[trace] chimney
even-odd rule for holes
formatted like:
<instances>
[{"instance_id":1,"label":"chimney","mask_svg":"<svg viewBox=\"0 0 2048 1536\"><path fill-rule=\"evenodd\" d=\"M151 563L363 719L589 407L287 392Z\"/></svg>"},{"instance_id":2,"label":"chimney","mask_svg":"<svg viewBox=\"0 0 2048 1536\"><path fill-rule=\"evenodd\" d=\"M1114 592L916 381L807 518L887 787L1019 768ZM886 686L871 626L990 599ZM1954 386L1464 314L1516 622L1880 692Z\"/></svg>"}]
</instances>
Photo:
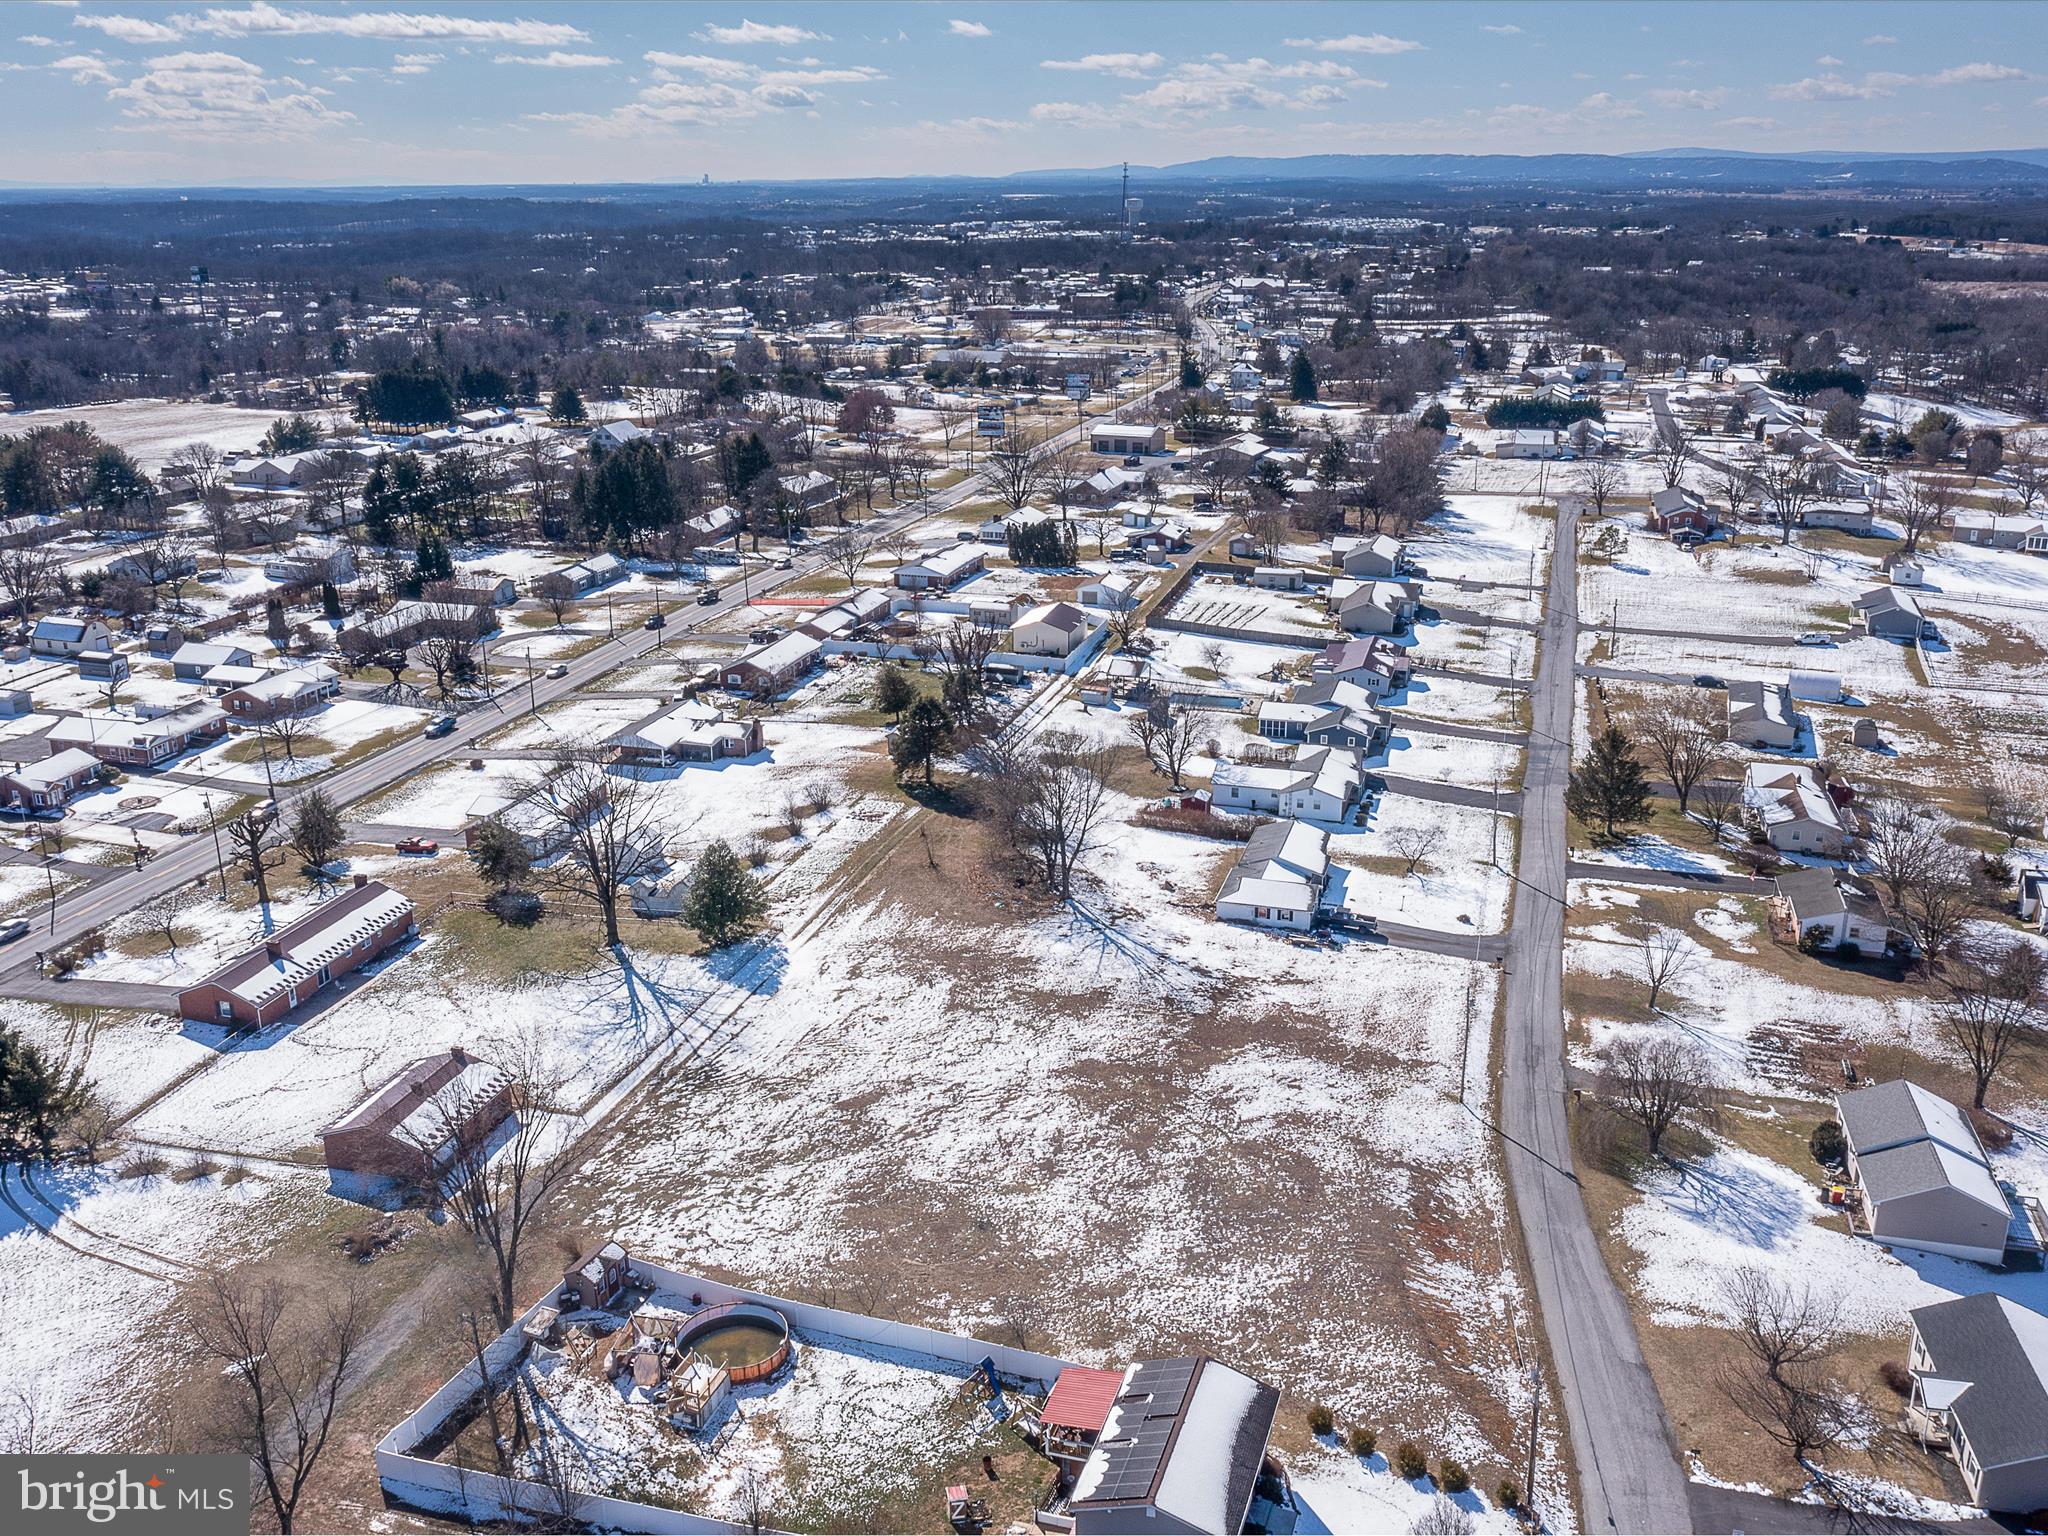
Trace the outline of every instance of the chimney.
<instances>
[{"instance_id":1,"label":"chimney","mask_svg":"<svg viewBox=\"0 0 2048 1536\"><path fill-rule=\"evenodd\" d=\"M264 943L265 954L268 958L274 960L280 960L284 957L280 943L274 938L265 938Z\"/></svg>"},{"instance_id":2,"label":"chimney","mask_svg":"<svg viewBox=\"0 0 2048 1536\"><path fill-rule=\"evenodd\" d=\"M365 888L368 882L368 877L364 874L358 873L353 876L353 882L354 888L359 889Z\"/></svg>"}]
</instances>

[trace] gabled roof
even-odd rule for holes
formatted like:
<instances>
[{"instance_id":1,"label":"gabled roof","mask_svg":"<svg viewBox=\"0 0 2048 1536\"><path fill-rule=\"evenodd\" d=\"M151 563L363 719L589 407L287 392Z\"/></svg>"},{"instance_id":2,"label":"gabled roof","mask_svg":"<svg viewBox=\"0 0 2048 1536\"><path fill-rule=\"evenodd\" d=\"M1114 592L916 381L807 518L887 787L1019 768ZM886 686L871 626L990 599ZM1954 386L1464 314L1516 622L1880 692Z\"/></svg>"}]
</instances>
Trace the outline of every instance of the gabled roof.
<instances>
[{"instance_id":1,"label":"gabled roof","mask_svg":"<svg viewBox=\"0 0 2048 1536\"><path fill-rule=\"evenodd\" d=\"M1920 1140L1938 1141L1980 1163L1989 1163L1981 1142L1964 1113L1954 1104L1907 1080L1897 1080L1837 1094L1838 1115L1849 1144L1860 1158L1874 1152Z\"/></svg>"},{"instance_id":2,"label":"gabled roof","mask_svg":"<svg viewBox=\"0 0 2048 1536\"><path fill-rule=\"evenodd\" d=\"M1205 1356L1138 1363L1129 1369L1095 1446L1077 1477L1072 1504L1077 1508L1152 1507L1198 1532L1237 1532L1243 1526L1278 1404L1278 1391Z\"/></svg>"},{"instance_id":3,"label":"gabled roof","mask_svg":"<svg viewBox=\"0 0 2048 1536\"><path fill-rule=\"evenodd\" d=\"M1912 1310L1912 1323L1933 1366L1932 1376L1963 1386L1949 1409L1981 1467L1988 1469L2048 1458L2048 1318L1993 1293L1983 1292Z\"/></svg>"}]
</instances>

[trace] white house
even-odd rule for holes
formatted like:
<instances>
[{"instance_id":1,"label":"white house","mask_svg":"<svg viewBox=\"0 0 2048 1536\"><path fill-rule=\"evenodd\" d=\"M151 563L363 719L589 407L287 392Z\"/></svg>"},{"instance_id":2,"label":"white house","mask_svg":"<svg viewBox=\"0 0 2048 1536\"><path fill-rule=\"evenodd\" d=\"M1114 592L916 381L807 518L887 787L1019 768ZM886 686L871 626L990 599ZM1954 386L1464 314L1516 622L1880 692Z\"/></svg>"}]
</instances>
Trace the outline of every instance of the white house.
<instances>
[{"instance_id":1,"label":"white house","mask_svg":"<svg viewBox=\"0 0 2048 1536\"><path fill-rule=\"evenodd\" d=\"M1089 582L1083 583L1078 590L1078 599L1083 606L1117 612L1129 611L1137 606L1140 599L1136 584L1129 575L1119 571L1109 573Z\"/></svg>"},{"instance_id":2,"label":"white house","mask_svg":"<svg viewBox=\"0 0 2048 1536\"><path fill-rule=\"evenodd\" d=\"M1776 877L1776 900L1799 939L1813 935L1823 948L1850 948L1864 955L1883 955L1892 938L1889 914L1867 885L1836 868L1817 867L1793 870Z\"/></svg>"},{"instance_id":3,"label":"white house","mask_svg":"<svg viewBox=\"0 0 2048 1536\"><path fill-rule=\"evenodd\" d=\"M1922 1415L1947 1433L1951 1451L1972 1501L1987 1509L2012 1514L2048 1508L2048 1317L1986 1290L1913 1309L1907 1367L1913 1378L1908 1417Z\"/></svg>"},{"instance_id":4,"label":"white house","mask_svg":"<svg viewBox=\"0 0 2048 1536\"><path fill-rule=\"evenodd\" d=\"M937 549L901 565L894 572L894 582L900 589L915 591L948 589L985 569L985 551L972 545L957 544Z\"/></svg>"},{"instance_id":5,"label":"white house","mask_svg":"<svg viewBox=\"0 0 2048 1536\"><path fill-rule=\"evenodd\" d=\"M1405 565L1405 547L1401 541L1388 535L1381 534L1369 536L1341 536L1331 540L1331 562L1347 577L1360 580L1389 579L1399 576Z\"/></svg>"},{"instance_id":6,"label":"white house","mask_svg":"<svg viewBox=\"0 0 2048 1536\"><path fill-rule=\"evenodd\" d=\"M112 635L107 626L98 618L61 615L47 615L37 620L31 642L31 649L35 654L48 657L75 657L86 651L106 651L112 649Z\"/></svg>"},{"instance_id":7,"label":"white house","mask_svg":"<svg viewBox=\"0 0 2048 1536\"><path fill-rule=\"evenodd\" d=\"M1309 930L1329 879L1328 834L1322 829L1291 819L1258 826L1222 885L1215 902L1216 916L1222 920L1299 931Z\"/></svg>"},{"instance_id":8,"label":"white house","mask_svg":"<svg viewBox=\"0 0 2048 1536\"><path fill-rule=\"evenodd\" d=\"M1751 680L1735 680L1729 684L1726 697L1727 717L1727 740L1738 745L1790 751L1797 748L1807 719L1793 707L1788 686Z\"/></svg>"},{"instance_id":9,"label":"white house","mask_svg":"<svg viewBox=\"0 0 2048 1536\"><path fill-rule=\"evenodd\" d=\"M1819 770L1809 764L1764 761L1747 765L1742 800L1774 849L1833 858L1846 857L1856 834L1826 786Z\"/></svg>"},{"instance_id":10,"label":"white house","mask_svg":"<svg viewBox=\"0 0 2048 1536\"><path fill-rule=\"evenodd\" d=\"M1090 631L1090 619L1079 607L1067 602L1047 602L1031 608L1018 617L1009 630L1008 648L1015 654L1060 657L1067 657L1086 640Z\"/></svg>"},{"instance_id":11,"label":"white house","mask_svg":"<svg viewBox=\"0 0 2048 1536\"><path fill-rule=\"evenodd\" d=\"M1361 754L1355 749L1332 746L1300 751L1290 763L1219 763L1212 775L1212 803L1219 809L1241 810L1321 821L1340 821L1356 802L1363 788Z\"/></svg>"}]
</instances>

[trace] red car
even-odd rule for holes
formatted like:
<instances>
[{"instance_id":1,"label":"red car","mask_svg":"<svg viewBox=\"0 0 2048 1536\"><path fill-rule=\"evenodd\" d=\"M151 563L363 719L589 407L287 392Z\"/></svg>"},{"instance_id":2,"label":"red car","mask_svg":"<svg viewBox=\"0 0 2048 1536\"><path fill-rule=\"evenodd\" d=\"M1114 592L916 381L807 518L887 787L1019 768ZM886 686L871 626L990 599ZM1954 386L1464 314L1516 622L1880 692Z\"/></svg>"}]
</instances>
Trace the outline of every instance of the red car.
<instances>
[{"instance_id":1,"label":"red car","mask_svg":"<svg viewBox=\"0 0 2048 1536\"><path fill-rule=\"evenodd\" d=\"M409 854L434 854L439 851L438 841L415 836L400 839L394 846L398 852Z\"/></svg>"}]
</instances>

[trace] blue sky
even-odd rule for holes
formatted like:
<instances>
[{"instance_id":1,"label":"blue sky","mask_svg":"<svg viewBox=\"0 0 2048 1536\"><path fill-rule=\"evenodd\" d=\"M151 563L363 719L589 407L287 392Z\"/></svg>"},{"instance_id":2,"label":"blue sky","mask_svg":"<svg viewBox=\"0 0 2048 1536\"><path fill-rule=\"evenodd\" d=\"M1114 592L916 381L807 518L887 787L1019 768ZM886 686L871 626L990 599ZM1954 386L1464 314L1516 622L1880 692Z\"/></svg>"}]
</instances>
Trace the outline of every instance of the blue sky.
<instances>
[{"instance_id":1,"label":"blue sky","mask_svg":"<svg viewBox=\"0 0 2048 1536\"><path fill-rule=\"evenodd\" d=\"M1957 150L2038 146L2048 141L2048 3L1948 4L1663 3L1402 5L1253 3L815 4L311 4L274 0L187 4L12 3L0 13L0 181L80 184L592 182L1001 172L1128 160L1159 164L1217 154L1618 151L1696 144L1742 149Z\"/></svg>"}]
</instances>

